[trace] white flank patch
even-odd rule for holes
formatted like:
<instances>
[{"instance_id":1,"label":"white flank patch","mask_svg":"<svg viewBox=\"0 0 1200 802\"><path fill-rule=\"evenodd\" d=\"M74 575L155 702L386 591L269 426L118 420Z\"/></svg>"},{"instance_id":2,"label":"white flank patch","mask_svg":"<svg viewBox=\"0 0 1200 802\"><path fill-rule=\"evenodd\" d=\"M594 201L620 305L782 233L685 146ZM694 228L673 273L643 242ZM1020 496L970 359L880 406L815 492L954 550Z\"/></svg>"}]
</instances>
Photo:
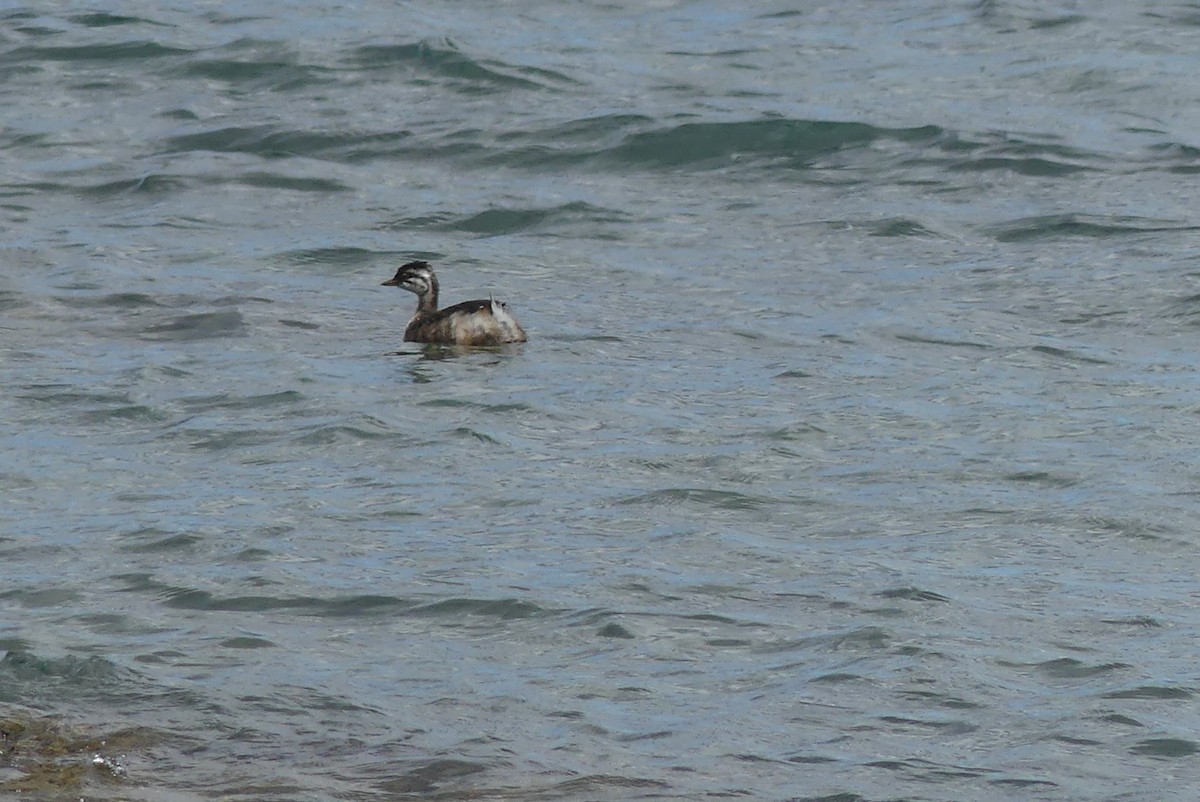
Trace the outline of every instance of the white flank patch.
<instances>
[{"instance_id":1,"label":"white flank patch","mask_svg":"<svg viewBox=\"0 0 1200 802\"><path fill-rule=\"evenodd\" d=\"M496 321L503 329L506 333L508 337L516 338L521 330L514 318L509 314L503 304L492 299L491 302L491 311Z\"/></svg>"}]
</instances>

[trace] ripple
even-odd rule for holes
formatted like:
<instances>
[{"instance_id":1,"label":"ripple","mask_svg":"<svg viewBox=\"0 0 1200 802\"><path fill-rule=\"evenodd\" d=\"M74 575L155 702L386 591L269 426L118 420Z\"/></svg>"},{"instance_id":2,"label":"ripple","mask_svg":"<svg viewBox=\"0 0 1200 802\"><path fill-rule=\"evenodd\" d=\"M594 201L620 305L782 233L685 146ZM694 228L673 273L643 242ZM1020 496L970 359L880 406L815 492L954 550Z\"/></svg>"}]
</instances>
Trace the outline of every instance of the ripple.
<instances>
[{"instance_id":1,"label":"ripple","mask_svg":"<svg viewBox=\"0 0 1200 802\"><path fill-rule=\"evenodd\" d=\"M306 398L301 392L291 390L244 396L236 396L225 393L210 396L188 397L179 400L183 408L191 412L211 411L220 409L235 410L257 409L298 403Z\"/></svg>"},{"instance_id":2,"label":"ripple","mask_svg":"<svg viewBox=\"0 0 1200 802\"><path fill-rule=\"evenodd\" d=\"M1174 738L1156 738L1140 741L1129 750L1134 754L1147 755L1155 757L1167 758L1188 757L1200 751L1200 745L1194 740Z\"/></svg>"},{"instance_id":3,"label":"ripple","mask_svg":"<svg viewBox=\"0 0 1200 802\"><path fill-rule=\"evenodd\" d=\"M1002 778L987 781L992 785L1019 788L1044 787L1057 788L1059 784L1052 781L1028 778Z\"/></svg>"},{"instance_id":4,"label":"ripple","mask_svg":"<svg viewBox=\"0 0 1200 802\"><path fill-rule=\"evenodd\" d=\"M27 608L37 608L56 607L66 605L78 600L80 595L77 591L55 588L20 588L0 593L0 599L10 601Z\"/></svg>"},{"instance_id":5,"label":"ripple","mask_svg":"<svg viewBox=\"0 0 1200 802\"><path fill-rule=\"evenodd\" d=\"M89 28L102 28L127 25L137 25L141 24L152 25L161 25L161 23L149 19L131 16L114 14L103 12L92 12L72 15L68 17L71 21Z\"/></svg>"},{"instance_id":6,"label":"ripple","mask_svg":"<svg viewBox=\"0 0 1200 802\"><path fill-rule=\"evenodd\" d=\"M189 429L176 430L166 436L188 440L189 447L203 451L221 451L252 447L275 442L283 437L279 432L263 429L246 429L235 431L226 431L206 429Z\"/></svg>"},{"instance_id":7,"label":"ripple","mask_svg":"<svg viewBox=\"0 0 1200 802\"><path fill-rule=\"evenodd\" d=\"M888 731L906 731L914 729L920 731L935 731L943 735L961 735L976 732L979 728L979 724L963 720L939 720L889 715L881 716L879 720L893 726Z\"/></svg>"},{"instance_id":8,"label":"ripple","mask_svg":"<svg viewBox=\"0 0 1200 802\"><path fill-rule=\"evenodd\" d=\"M1056 488L1068 488L1079 484L1077 479L1058 475L1045 471L1022 471L1005 475L1003 478L1008 481L1038 485Z\"/></svg>"},{"instance_id":9,"label":"ripple","mask_svg":"<svg viewBox=\"0 0 1200 802\"><path fill-rule=\"evenodd\" d=\"M223 648L240 649L254 649L277 648L278 644L266 639L254 637L241 636L224 640L220 644Z\"/></svg>"},{"instance_id":10,"label":"ripple","mask_svg":"<svg viewBox=\"0 0 1200 802\"><path fill-rule=\"evenodd\" d=\"M1051 357L1054 361L1073 364L1096 365L1110 365L1110 361L1088 356L1072 350L1050 346L1040 345L1029 349L1031 353Z\"/></svg>"},{"instance_id":11,"label":"ripple","mask_svg":"<svg viewBox=\"0 0 1200 802\"><path fill-rule=\"evenodd\" d=\"M990 344L974 341L943 338L914 334L898 334L894 337L903 342L959 348L965 348L987 350L994 349Z\"/></svg>"},{"instance_id":12,"label":"ripple","mask_svg":"<svg viewBox=\"0 0 1200 802\"><path fill-rule=\"evenodd\" d=\"M1129 236L1140 236L1164 232L1183 232L1200 230L1200 226L1129 216L1099 216L1067 213L1021 218L988 227L988 232L999 242L1024 242L1067 237L1098 238Z\"/></svg>"},{"instance_id":13,"label":"ripple","mask_svg":"<svg viewBox=\"0 0 1200 802\"><path fill-rule=\"evenodd\" d=\"M313 248L288 251L279 254L275 257L283 262L298 265L322 265L348 267L360 267L374 264L384 254L380 252L357 247L330 247L326 248Z\"/></svg>"},{"instance_id":14,"label":"ripple","mask_svg":"<svg viewBox=\"0 0 1200 802\"><path fill-rule=\"evenodd\" d=\"M65 305L77 308L106 308L137 309L163 306L164 304L152 296L144 293L128 292L122 292L96 296L76 295L57 297L56 300Z\"/></svg>"},{"instance_id":15,"label":"ripple","mask_svg":"<svg viewBox=\"0 0 1200 802\"><path fill-rule=\"evenodd\" d=\"M451 598L417 606L407 613L413 615L459 618L466 616L477 616L492 617L504 620L531 618L546 611L538 605L511 598L497 600L464 598Z\"/></svg>"},{"instance_id":16,"label":"ripple","mask_svg":"<svg viewBox=\"0 0 1200 802\"><path fill-rule=\"evenodd\" d=\"M609 622L595 632L598 637L622 639L635 639L636 637L629 629L615 622Z\"/></svg>"},{"instance_id":17,"label":"ripple","mask_svg":"<svg viewBox=\"0 0 1200 802\"><path fill-rule=\"evenodd\" d=\"M55 658L41 657L29 651L8 651L0 661L0 671L8 675L10 679L19 681L42 680L51 678L87 684L99 680L106 680L116 678L118 672L113 663L98 656L82 658L71 655Z\"/></svg>"},{"instance_id":18,"label":"ripple","mask_svg":"<svg viewBox=\"0 0 1200 802\"><path fill-rule=\"evenodd\" d=\"M913 601L948 603L950 599L942 595L935 592L913 587L905 587L882 591L876 594L881 597L892 599L896 598Z\"/></svg>"},{"instance_id":19,"label":"ripple","mask_svg":"<svg viewBox=\"0 0 1200 802\"><path fill-rule=\"evenodd\" d=\"M1166 317L1182 319L1190 321L1200 317L1200 294L1190 293L1176 297L1163 312Z\"/></svg>"},{"instance_id":20,"label":"ripple","mask_svg":"<svg viewBox=\"0 0 1200 802\"><path fill-rule=\"evenodd\" d=\"M502 441L488 434L469 427L457 427L450 430L448 434L461 439L471 440L475 440L488 445L503 445Z\"/></svg>"},{"instance_id":21,"label":"ripple","mask_svg":"<svg viewBox=\"0 0 1200 802\"><path fill-rule=\"evenodd\" d=\"M1148 148L1150 155L1146 161L1152 169L1163 169L1170 173L1186 175L1193 175L1200 172L1200 147L1174 142L1162 142Z\"/></svg>"},{"instance_id":22,"label":"ripple","mask_svg":"<svg viewBox=\"0 0 1200 802\"><path fill-rule=\"evenodd\" d=\"M533 412L537 411L531 406L521 402L512 402L492 403L454 398L435 398L421 403L422 407L476 410L483 412L502 414L512 413Z\"/></svg>"},{"instance_id":23,"label":"ripple","mask_svg":"<svg viewBox=\"0 0 1200 802\"><path fill-rule=\"evenodd\" d=\"M354 443L375 440L396 439L406 441L412 440L408 436L398 433L382 422L371 419L358 426L349 424L323 425L311 428L296 438L296 442L305 445L326 445L342 442Z\"/></svg>"},{"instance_id":24,"label":"ripple","mask_svg":"<svg viewBox=\"0 0 1200 802\"><path fill-rule=\"evenodd\" d=\"M891 139L908 142L930 142L943 134L942 129L932 126L904 129L887 129L856 122L775 119L744 122L686 123L664 129L630 135L620 144L602 153L605 159L620 164L667 168L691 167L698 170L727 166L732 160L750 157L761 161L792 168L809 168L818 157L844 149L862 147L880 139Z\"/></svg>"},{"instance_id":25,"label":"ripple","mask_svg":"<svg viewBox=\"0 0 1200 802\"><path fill-rule=\"evenodd\" d=\"M1087 166L1061 162L1038 157L1011 157L993 156L965 160L949 167L951 169L965 171L1003 170L1029 176L1044 177L1060 177L1093 169Z\"/></svg>"},{"instance_id":26,"label":"ripple","mask_svg":"<svg viewBox=\"0 0 1200 802\"><path fill-rule=\"evenodd\" d=\"M60 384L29 384L22 387L24 393L20 396L22 399L44 404L63 405L74 405L82 403L107 404L115 404L128 403L130 399L126 393L118 393L76 390L72 385Z\"/></svg>"},{"instance_id":27,"label":"ripple","mask_svg":"<svg viewBox=\"0 0 1200 802\"><path fill-rule=\"evenodd\" d=\"M1103 694L1103 698L1112 699L1140 699L1163 700L1174 700L1189 699L1193 697L1193 692L1184 688L1172 686L1147 685L1115 691Z\"/></svg>"},{"instance_id":28,"label":"ripple","mask_svg":"<svg viewBox=\"0 0 1200 802\"><path fill-rule=\"evenodd\" d=\"M896 217L888 219L872 221L864 225L873 237L930 237L943 238L943 235L937 232L918 221L904 217Z\"/></svg>"},{"instance_id":29,"label":"ripple","mask_svg":"<svg viewBox=\"0 0 1200 802\"><path fill-rule=\"evenodd\" d=\"M323 193L344 192L352 192L353 188L339 181L323 178L291 176L274 172L247 172L239 175L236 180L246 186L269 189L278 189L301 192Z\"/></svg>"},{"instance_id":30,"label":"ripple","mask_svg":"<svg viewBox=\"0 0 1200 802\"><path fill-rule=\"evenodd\" d=\"M280 597L260 595L251 595L219 597L210 592L191 588L163 587L157 592L165 606L178 609L214 611L261 612L292 609L328 609L330 604L319 599L299 597Z\"/></svg>"},{"instance_id":31,"label":"ripple","mask_svg":"<svg viewBox=\"0 0 1200 802\"><path fill-rule=\"evenodd\" d=\"M488 767L484 764L452 759L438 759L412 769L396 778L379 782L376 786L382 791L389 794L425 794L436 791L446 781L461 778L485 771Z\"/></svg>"},{"instance_id":32,"label":"ripple","mask_svg":"<svg viewBox=\"0 0 1200 802\"><path fill-rule=\"evenodd\" d=\"M101 61L134 61L187 55L193 51L166 46L150 41L134 41L121 43L47 47L31 46L18 47L0 54L0 64L7 63L29 64L41 61L62 62Z\"/></svg>"},{"instance_id":33,"label":"ripple","mask_svg":"<svg viewBox=\"0 0 1200 802\"><path fill-rule=\"evenodd\" d=\"M409 67L441 79L450 79L449 86L465 94L481 94L499 89L519 89L538 90L549 89L561 84L578 85L577 81L562 73L545 69L508 64L495 59L475 58L463 52L450 40L443 39L438 42L425 41L407 44L361 46L354 51L350 61L361 68L376 70L389 70L399 66Z\"/></svg>"},{"instance_id":34,"label":"ripple","mask_svg":"<svg viewBox=\"0 0 1200 802\"><path fill-rule=\"evenodd\" d=\"M931 761L916 758L905 760L879 760L867 763L867 765L900 773L913 777L935 782L943 782L954 779L972 779L984 777L994 772L988 769L982 768L939 764Z\"/></svg>"},{"instance_id":35,"label":"ripple","mask_svg":"<svg viewBox=\"0 0 1200 802\"><path fill-rule=\"evenodd\" d=\"M776 504L774 499L749 495L732 491L698 488L668 488L645 493L623 499L618 503L632 505L673 506L684 504L698 504L726 510L753 510Z\"/></svg>"},{"instance_id":36,"label":"ripple","mask_svg":"<svg viewBox=\"0 0 1200 802\"><path fill-rule=\"evenodd\" d=\"M168 419L168 415L153 408L142 404L126 404L106 409L85 412L79 416L84 422L99 424L114 421L145 421L154 422Z\"/></svg>"},{"instance_id":37,"label":"ripple","mask_svg":"<svg viewBox=\"0 0 1200 802\"><path fill-rule=\"evenodd\" d=\"M190 549L203 540L200 536L186 534L174 534L134 544L128 544L121 547L121 551L136 553L155 553L185 551ZM144 538L152 533L134 533L134 535Z\"/></svg>"},{"instance_id":38,"label":"ripple","mask_svg":"<svg viewBox=\"0 0 1200 802\"><path fill-rule=\"evenodd\" d=\"M916 147L935 141L944 134L936 125L904 129L882 128L856 122L780 119L722 122L690 122L654 127L638 115L613 115L601 118L589 118L571 124L509 132L500 146L474 128L448 134L406 129L381 130L374 132L277 128L273 125L229 126L171 136L162 142L165 153L197 152L249 153L265 158L309 157L352 163L385 158L428 160L467 159L487 166L509 166L540 170L590 166L609 168L718 170L732 164L808 170L829 154L858 149L883 141ZM878 236L941 236L918 222L899 218L873 225Z\"/></svg>"},{"instance_id":39,"label":"ripple","mask_svg":"<svg viewBox=\"0 0 1200 802\"><path fill-rule=\"evenodd\" d=\"M662 781L635 777L599 775L589 775L571 779L557 784L545 794L546 798L557 799L575 799L594 798L609 799L616 789L627 788L640 789L649 788L664 791L671 785ZM656 798L662 794L651 794L647 798Z\"/></svg>"},{"instance_id":40,"label":"ripple","mask_svg":"<svg viewBox=\"0 0 1200 802\"><path fill-rule=\"evenodd\" d=\"M243 315L237 310L190 314L177 317L168 322L147 327L141 330L141 335L147 340L189 341L234 336L245 336L246 327Z\"/></svg>"},{"instance_id":41,"label":"ripple","mask_svg":"<svg viewBox=\"0 0 1200 802\"><path fill-rule=\"evenodd\" d=\"M102 196L145 193L150 194L163 194L180 190L187 187L190 181L187 177L175 175L151 173L140 177L109 181L74 190L85 195Z\"/></svg>"},{"instance_id":42,"label":"ripple","mask_svg":"<svg viewBox=\"0 0 1200 802\"><path fill-rule=\"evenodd\" d=\"M125 582L125 592L150 593L169 608L207 611L264 612L291 610L306 615L337 618L369 618L400 615L462 622L472 618L510 620L530 618L550 612L541 606L515 598L486 599L458 597L429 601L382 594L361 594L324 598L312 596L249 594L224 596L198 589L161 583L144 573L118 575L114 578Z\"/></svg>"},{"instance_id":43,"label":"ripple","mask_svg":"<svg viewBox=\"0 0 1200 802\"><path fill-rule=\"evenodd\" d=\"M461 231L487 236L495 236L548 227L560 229L564 226L582 223L624 223L630 218L623 213L598 207L582 202L572 202L557 207L521 209L493 208L464 217L438 222L434 227L447 231Z\"/></svg>"},{"instance_id":44,"label":"ripple","mask_svg":"<svg viewBox=\"0 0 1200 802\"><path fill-rule=\"evenodd\" d=\"M395 146L412 135L403 131L369 134L347 133L323 133L307 129L295 130L277 130L270 124L250 127L231 126L169 137L164 144L166 153L201 151L251 154L266 158L284 158L302 156L356 161L365 158L383 156L395 152Z\"/></svg>"},{"instance_id":45,"label":"ripple","mask_svg":"<svg viewBox=\"0 0 1200 802\"><path fill-rule=\"evenodd\" d=\"M1086 664L1081 661L1071 658L1060 658L1039 663L1035 666L1039 672L1051 677L1059 679L1085 679L1097 676L1103 676L1130 668L1127 664L1117 662L1092 665Z\"/></svg>"},{"instance_id":46,"label":"ripple","mask_svg":"<svg viewBox=\"0 0 1200 802\"><path fill-rule=\"evenodd\" d=\"M209 81L217 81L254 90L276 91L281 92L333 82L333 71L319 66L298 64L293 61L252 59L219 58L192 60L178 69L181 78L197 78Z\"/></svg>"},{"instance_id":47,"label":"ripple","mask_svg":"<svg viewBox=\"0 0 1200 802\"><path fill-rule=\"evenodd\" d=\"M25 298L22 294L14 291L6 290L0 290L0 310L5 311L12 311L30 306L29 302Z\"/></svg>"},{"instance_id":48,"label":"ripple","mask_svg":"<svg viewBox=\"0 0 1200 802\"><path fill-rule=\"evenodd\" d=\"M965 709L978 709L984 707L983 705L967 700L955 695L935 692L917 691L901 691L900 696L932 706L958 710Z\"/></svg>"}]
</instances>

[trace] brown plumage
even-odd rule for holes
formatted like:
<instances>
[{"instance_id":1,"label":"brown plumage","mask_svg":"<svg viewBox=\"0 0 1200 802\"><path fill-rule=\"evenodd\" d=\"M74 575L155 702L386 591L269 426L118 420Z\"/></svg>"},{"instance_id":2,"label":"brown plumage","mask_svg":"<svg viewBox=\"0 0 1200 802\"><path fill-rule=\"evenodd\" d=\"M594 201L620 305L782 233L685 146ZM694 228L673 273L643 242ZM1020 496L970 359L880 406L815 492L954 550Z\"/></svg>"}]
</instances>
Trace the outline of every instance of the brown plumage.
<instances>
[{"instance_id":1,"label":"brown plumage","mask_svg":"<svg viewBox=\"0 0 1200 802\"><path fill-rule=\"evenodd\" d=\"M466 301L444 309L438 309L438 281L429 264L423 261L414 261L400 267L393 278L383 282L382 286L396 286L417 294L418 308L406 327L404 340L411 342L448 344L471 346L491 346L514 342L523 342L527 339L523 329L502 303L491 299Z\"/></svg>"}]
</instances>

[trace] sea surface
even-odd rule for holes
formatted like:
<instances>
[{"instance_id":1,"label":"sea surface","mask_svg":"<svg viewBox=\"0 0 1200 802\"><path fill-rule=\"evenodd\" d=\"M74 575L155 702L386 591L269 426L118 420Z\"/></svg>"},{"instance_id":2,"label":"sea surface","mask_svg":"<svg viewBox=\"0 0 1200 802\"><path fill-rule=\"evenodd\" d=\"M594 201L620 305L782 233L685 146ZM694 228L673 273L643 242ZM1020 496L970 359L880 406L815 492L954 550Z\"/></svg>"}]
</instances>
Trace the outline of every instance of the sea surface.
<instances>
[{"instance_id":1,"label":"sea surface","mask_svg":"<svg viewBox=\"0 0 1200 802\"><path fill-rule=\"evenodd\" d=\"M173 2L4 4L0 26L0 798L71 800L797 800L835 802L1196 799L1200 768L1200 4L1003 0L714 3L701 0L405 3ZM434 263L446 303L495 294L528 329L528 344L458 351L402 342L415 297L379 283L412 258Z\"/></svg>"}]
</instances>

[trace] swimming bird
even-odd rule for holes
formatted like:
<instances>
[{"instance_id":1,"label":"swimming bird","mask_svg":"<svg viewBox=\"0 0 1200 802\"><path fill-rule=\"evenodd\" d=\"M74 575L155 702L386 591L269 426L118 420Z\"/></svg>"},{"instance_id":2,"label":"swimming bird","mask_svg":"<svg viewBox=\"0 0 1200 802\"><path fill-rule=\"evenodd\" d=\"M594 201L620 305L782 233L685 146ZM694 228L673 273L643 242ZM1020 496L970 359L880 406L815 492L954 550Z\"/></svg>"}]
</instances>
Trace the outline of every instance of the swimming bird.
<instances>
[{"instance_id":1,"label":"swimming bird","mask_svg":"<svg viewBox=\"0 0 1200 802\"><path fill-rule=\"evenodd\" d=\"M506 310L506 305L493 299L465 301L444 309L438 309L438 281L430 265L424 261L413 261L401 266L392 279L382 282L382 286L396 286L417 294L418 309L406 326L404 340L410 342L449 344L469 346L491 346L528 340L517 320Z\"/></svg>"}]
</instances>

